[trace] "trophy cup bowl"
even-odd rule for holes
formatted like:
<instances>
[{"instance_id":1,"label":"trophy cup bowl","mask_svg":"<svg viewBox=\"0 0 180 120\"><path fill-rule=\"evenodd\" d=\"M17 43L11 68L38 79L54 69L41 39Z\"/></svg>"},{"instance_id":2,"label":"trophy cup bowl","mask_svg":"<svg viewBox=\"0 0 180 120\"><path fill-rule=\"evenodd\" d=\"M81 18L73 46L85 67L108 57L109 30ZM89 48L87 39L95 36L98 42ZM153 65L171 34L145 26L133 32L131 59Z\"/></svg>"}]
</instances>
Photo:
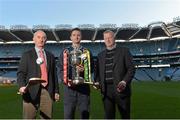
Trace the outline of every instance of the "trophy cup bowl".
<instances>
[{"instance_id":1,"label":"trophy cup bowl","mask_svg":"<svg viewBox=\"0 0 180 120\"><path fill-rule=\"evenodd\" d=\"M77 68L77 66L81 64L81 56L82 52L79 50L74 49L74 50L70 52L70 57L71 55L70 59L70 63L74 68L75 66L75 76L72 81L72 83L76 85L81 84L85 83L84 82L84 80L81 76L80 78L79 72Z\"/></svg>"}]
</instances>

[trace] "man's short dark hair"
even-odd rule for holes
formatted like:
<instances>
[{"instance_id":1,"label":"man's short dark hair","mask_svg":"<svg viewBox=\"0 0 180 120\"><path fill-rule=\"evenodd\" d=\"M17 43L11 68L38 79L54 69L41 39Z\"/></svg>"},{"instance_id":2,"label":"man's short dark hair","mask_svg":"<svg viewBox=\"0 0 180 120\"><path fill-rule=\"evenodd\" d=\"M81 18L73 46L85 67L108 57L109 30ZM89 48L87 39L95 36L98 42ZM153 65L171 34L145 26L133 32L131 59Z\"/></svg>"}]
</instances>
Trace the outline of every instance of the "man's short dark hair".
<instances>
[{"instance_id":1,"label":"man's short dark hair","mask_svg":"<svg viewBox=\"0 0 180 120\"><path fill-rule=\"evenodd\" d=\"M77 31L81 32L82 31L78 28L74 28L70 31L71 35L73 31Z\"/></svg>"}]
</instances>

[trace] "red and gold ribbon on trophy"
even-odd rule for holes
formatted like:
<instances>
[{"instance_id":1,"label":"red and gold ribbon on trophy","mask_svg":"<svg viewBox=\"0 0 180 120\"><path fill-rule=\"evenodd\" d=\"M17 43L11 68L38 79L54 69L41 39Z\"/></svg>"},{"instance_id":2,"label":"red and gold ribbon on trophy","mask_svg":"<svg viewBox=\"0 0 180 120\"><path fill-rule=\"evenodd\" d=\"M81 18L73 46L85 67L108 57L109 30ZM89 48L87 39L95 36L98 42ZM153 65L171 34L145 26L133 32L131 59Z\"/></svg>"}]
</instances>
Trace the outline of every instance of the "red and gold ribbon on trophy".
<instances>
[{"instance_id":1,"label":"red and gold ribbon on trophy","mask_svg":"<svg viewBox=\"0 0 180 120\"><path fill-rule=\"evenodd\" d=\"M67 86L68 82L68 54L69 52L66 48L63 52L63 78L64 84L66 84Z\"/></svg>"}]
</instances>

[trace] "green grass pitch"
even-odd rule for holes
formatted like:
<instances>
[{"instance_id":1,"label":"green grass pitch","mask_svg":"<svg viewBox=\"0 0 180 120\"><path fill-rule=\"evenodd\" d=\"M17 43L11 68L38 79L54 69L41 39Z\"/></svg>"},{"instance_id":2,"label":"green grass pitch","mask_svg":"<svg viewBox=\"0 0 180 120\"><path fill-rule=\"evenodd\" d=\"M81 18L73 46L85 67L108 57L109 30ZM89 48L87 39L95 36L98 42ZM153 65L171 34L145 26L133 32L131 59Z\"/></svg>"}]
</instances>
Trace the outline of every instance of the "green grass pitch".
<instances>
[{"instance_id":1,"label":"green grass pitch","mask_svg":"<svg viewBox=\"0 0 180 120\"><path fill-rule=\"evenodd\" d=\"M147 119L151 118L155 119L169 119L180 118L180 82L133 82L132 84L132 88L131 109L131 118L136 119ZM9 118L9 119L13 118L17 119L22 118L22 100L21 96L16 94L17 90L18 90L17 86L0 86L0 119L2 119ZM91 92L91 99L90 114L90 118L95 119L99 118L103 118L104 115L102 102L101 98L100 91L94 90L92 87ZM54 105L53 112L53 118L55 119L59 119L63 118L63 99L62 86L60 86L61 92L61 98L60 102L56 102ZM120 118L120 116L118 112L116 112L116 118ZM77 111L76 116L76 118L79 118L79 114Z\"/></svg>"}]
</instances>

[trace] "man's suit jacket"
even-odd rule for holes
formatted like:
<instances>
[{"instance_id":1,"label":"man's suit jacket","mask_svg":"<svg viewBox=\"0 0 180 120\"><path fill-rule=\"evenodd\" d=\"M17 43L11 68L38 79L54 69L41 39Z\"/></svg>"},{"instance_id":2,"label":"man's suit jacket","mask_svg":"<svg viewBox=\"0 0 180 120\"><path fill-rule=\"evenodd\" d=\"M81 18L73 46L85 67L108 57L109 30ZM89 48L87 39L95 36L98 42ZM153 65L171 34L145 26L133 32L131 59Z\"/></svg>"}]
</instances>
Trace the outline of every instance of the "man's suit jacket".
<instances>
[{"instance_id":1,"label":"man's suit jacket","mask_svg":"<svg viewBox=\"0 0 180 120\"><path fill-rule=\"evenodd\" d=\"M131 89L130 84L135 72L134 66L133 63L132 56L127 48L121 47L120 48L116 47L114 55L113 66L113 73L114 83L113 81L114 89L116 90L118 83L123 80L126 81L127 85L125 89L125 90L120 93L118 93L122 96L130 96L131 92ZM106 51L108 50L105 50L98 54L97 65L97 71L96 77L97 81L100 83L101 89L101 91L104 95L105 91L105 86L104 82L105 78L105 63Z\"/></svg>"},{"instance_id":2,"label":"man's suit jacket","mask_svg":"<svg viewBox=\"0 0 180 120\"><path fill-rule=\"evenodd\" d=\"M37 64L36 61L38 57L36 52L34 47L33 49L26 52L22 55L18 70L17 75L17 81L19 85L19 87L26 86L30 78L36 77L41 78L41 74L40 65ZM53 100L55 92L56 93L59 93L59 89L57 76L55 63L55 59L54 55L49 52L45 50L47 62L48 80L48 84L47 89L49 93ZM23 98L27 100L35 100L38 96L39 95L38 93L40 90L40 84L30 86L26 94L23 95Z\"/></svg>"}]
</instances>

